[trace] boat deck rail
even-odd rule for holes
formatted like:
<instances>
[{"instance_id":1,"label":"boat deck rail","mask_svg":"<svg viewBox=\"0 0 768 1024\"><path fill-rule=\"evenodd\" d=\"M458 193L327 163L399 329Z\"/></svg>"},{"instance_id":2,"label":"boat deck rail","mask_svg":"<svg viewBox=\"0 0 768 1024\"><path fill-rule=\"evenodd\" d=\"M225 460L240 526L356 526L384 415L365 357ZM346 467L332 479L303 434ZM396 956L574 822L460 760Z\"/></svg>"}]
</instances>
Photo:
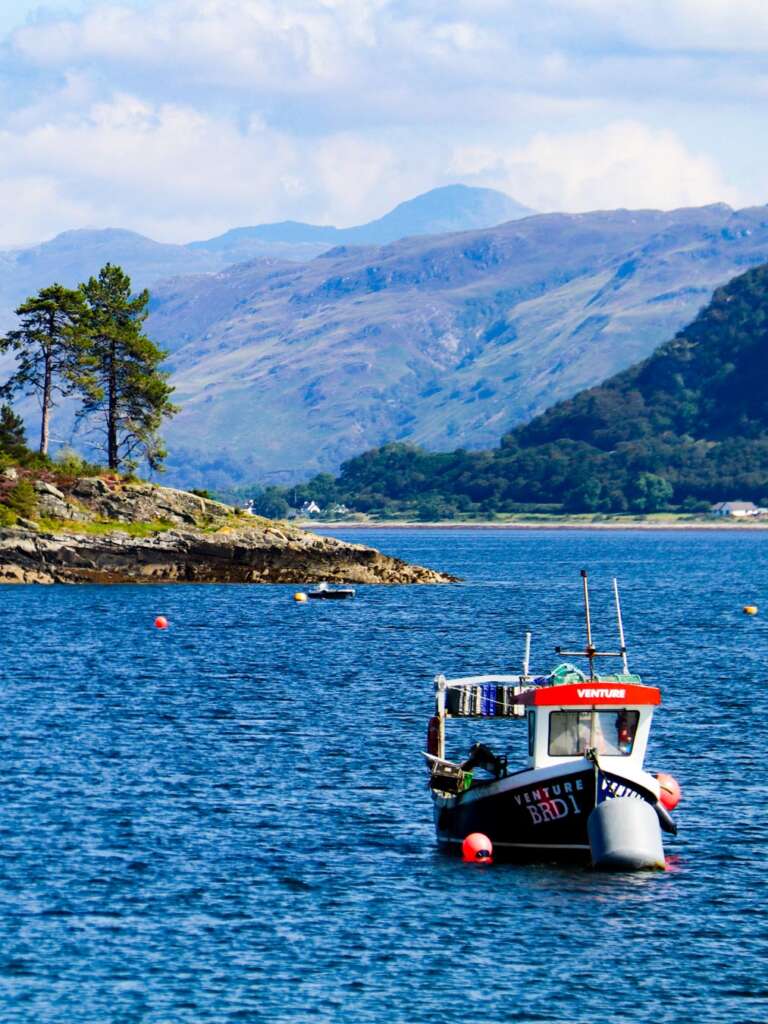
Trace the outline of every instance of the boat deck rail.
<instances>
[{"instance_id":1,"label":"boat deck rail","mask_svg":"<svg viewBox=\"0 0 768 1024\"><path fill-rule=\"evenodd\" d=\"M443 676L437 676L435 681L438 715L450 718L479 717L521 717L525 712L519 700L520 694L536 688L534 678L519 675L497 673L447 679Z\"/></svg>"},{"instance_id":2,"label":"boat deck rail","mask_svg":"<svg viewBox=\"0 0 768 1024\"><path fill-rule=\"evenodd\" d=\"M534 685L535 680L544 681L546 677L523 676L515 674L492 673L494 674L486 674L452 678L448 678L443 675L438 675L435 680L437 684L443 683L444 688L449 688L496 683L504 685Z\"/></svg>"}]
</instances>

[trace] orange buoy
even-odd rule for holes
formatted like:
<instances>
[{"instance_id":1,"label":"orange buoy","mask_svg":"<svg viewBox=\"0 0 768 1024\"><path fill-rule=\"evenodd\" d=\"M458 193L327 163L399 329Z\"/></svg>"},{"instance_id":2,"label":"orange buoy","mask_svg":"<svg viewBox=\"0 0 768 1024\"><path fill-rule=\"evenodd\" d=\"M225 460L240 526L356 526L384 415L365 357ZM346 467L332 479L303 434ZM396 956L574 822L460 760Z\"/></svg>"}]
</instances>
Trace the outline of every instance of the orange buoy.
<instances>
[{"instance_id":1,"label":"orange buoy","mask_svg":"<svg viewBox=\"0 0 768 1024\"><path fill-rule=\"evenodd\" d=\"M463 840L462 847L462 852L464 861L487 863L492 863L493 848L491 840L482 833L472 833Z\"/></svg>"},{"instance_id":2,"label":"orange buoy","mask_svg":"<svg viewBox=\"0 0 768 1024\"><path fill-rule=\"evenodd\" d=\"M754 605L747 605L743 607L743 612L748 615L758 615L758 606Z\"/></svg>"},{"instance_id":3,"label":"orange buoy","mask_svg":"<svg viewBox=\"0 0 768 1024\"><path fill-rule=\"evenodd\" d=\"M668 810L674 810L680 802L681 796L681 789L679 784L673 776L667 773L660 772L655 775L660 787L660 803Z\"/></svg>"},{"instance_id":4,"label":"orange buoy","mask_svg":"<svg viewBox=\"0 0 768 1024\"><path fill-rule=\"evenodd\" d=\"M306 603L308 600L307 594L303 592L296 592L293 596L294 601L298 603Z\"/></svg>"},{"instance_id":5,"label":"orange buoy","mask_svg":"<svg viewBox=\"0 0 768 1024\"><path fill-rule=\"evenodd\" d=\"M167 629L169 624L167 619L165 616L159 615L154 619L154 625L159 629Z\"/></svg>"}]
</instances>

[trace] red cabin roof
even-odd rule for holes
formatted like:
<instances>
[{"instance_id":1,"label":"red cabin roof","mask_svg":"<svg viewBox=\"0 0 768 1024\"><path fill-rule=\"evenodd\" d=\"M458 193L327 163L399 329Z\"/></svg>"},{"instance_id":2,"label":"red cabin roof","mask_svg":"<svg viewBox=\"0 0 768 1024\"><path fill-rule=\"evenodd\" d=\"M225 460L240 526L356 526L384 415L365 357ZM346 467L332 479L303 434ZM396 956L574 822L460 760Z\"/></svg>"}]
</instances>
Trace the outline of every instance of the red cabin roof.
<instances>
[{"instance_id":1,"label":"red cabin roof","mask_svg":"<svg viewBox=\"0 0 768 1024\"><path fill-rule=\"evenodd\" d=\"M531 706L609 706L646 705L655 706L661 704L661 695L658 688L643 685L601 681L585 681L583 683L543 686L519 695L515 700L519 704Z\"/></svg>"}]
</instances>

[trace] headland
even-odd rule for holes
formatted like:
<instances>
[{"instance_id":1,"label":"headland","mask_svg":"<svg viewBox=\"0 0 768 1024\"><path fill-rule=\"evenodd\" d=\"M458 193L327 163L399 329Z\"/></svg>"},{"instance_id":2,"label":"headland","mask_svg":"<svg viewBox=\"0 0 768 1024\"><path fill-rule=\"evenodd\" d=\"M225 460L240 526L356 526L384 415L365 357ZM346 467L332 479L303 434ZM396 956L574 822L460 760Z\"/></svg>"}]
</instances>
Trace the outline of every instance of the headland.
<instances>
[{"instance_id":1,"label":"headland","mask_svg":"<svg viewBox=\"0 0 768 1024\"><path fill-rule=\"evenodd\" d=\"M0 530L0 583L297 583L334 582L407 584L452 582L454 577L382 554L373 548L313 534L290 525L243 514L229 506L200 495L112 475L69 478L11 468L0 474L0 490L9 502L3 505L5 523Z\"/></svg>"}]
</instances>

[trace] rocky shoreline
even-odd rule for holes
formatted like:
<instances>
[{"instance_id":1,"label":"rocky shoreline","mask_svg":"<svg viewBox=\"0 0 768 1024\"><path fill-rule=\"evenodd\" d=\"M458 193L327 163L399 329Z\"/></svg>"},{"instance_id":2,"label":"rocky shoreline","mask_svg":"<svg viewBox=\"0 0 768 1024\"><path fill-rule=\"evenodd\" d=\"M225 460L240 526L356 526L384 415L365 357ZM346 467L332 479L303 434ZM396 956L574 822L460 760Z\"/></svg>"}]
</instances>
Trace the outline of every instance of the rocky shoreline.
<instances>
[{"instance_id":1,"label":"rocky shoreline","mask_svg":"<svg viewBox=\"0 0 768 1024\"><path fill-rule=\"evenodd\" d=\"M453 580L450 576L389 557L372 548L308 534L286 536L279 528L263 529L250 528L212 535L192 530L172 530L143 538L116 531L108 535L52 534L25 529L5 529L0 536L0 583L115 583L179 582L198 583L315 583L320 581L363 583L444 583Z\"/></svg>"},{"instance_id":2,"label":"rocky shoreline","mask_svg":"<svg viewBox=\"0 0 768 1024\"><path fill-rule=\"evenodd\" d=\"M309 584L323 581L356 583L427 584L454 582L455 577L384 555L374 548L317 535L280 523L237 514L233 509L203 497L150 484L83 478L65 489L46 481L35 482L40 520L20 517L15 525L0 529L0 583L286 583ZM145 535L136 535L130 528L154 523L162 524ZM60 524L48 530L49 522Z\"/></svg>"}]
</instances>

